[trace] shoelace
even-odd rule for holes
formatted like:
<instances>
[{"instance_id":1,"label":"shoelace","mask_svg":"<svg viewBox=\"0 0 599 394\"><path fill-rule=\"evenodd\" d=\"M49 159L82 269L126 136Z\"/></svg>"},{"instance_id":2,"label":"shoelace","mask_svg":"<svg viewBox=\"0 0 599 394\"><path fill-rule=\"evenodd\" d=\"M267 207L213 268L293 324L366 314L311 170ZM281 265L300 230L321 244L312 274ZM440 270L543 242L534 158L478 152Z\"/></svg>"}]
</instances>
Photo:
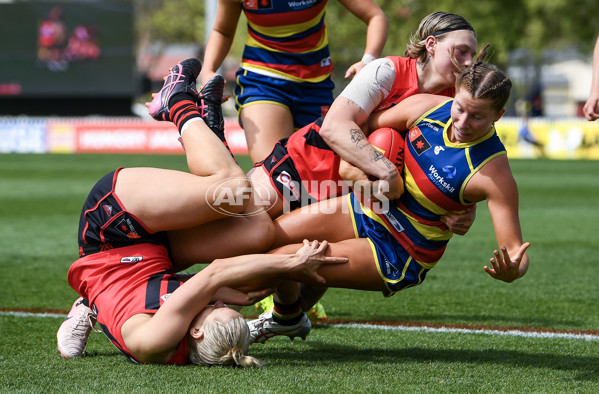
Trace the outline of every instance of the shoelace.
<instances>
[{"instance_id":1,"label":"shoelace","mask_svg":"<svg viewBox=\"0 0 599 394\"><path fill-rule=\"evenodd\" d=\"M95 327L96 318L94 313L92 312L87 314L89 315L88 316L89 322L93 331L97 333L102 333L102 330Z\"/></svg>"},{"instance_id":2,"label":"shoelace","mask_svg":"<svg viewBox=\"0 0 599 394\"><path fill-rule=\"evenodd\" d=\"M93 312L85 312L85 311L78 316L77 317L76 324L73 330L73 335L81 337L85 337L88 332L88 323L90 328L96 332L101 332L101 330L95 328L94 325L95 324L94 320L94 316Z\"/></svg>"},{"instance_id":3,"label":"shoelace","mask_svg":"<svg viewBox=\"0 0 599 394\"><path fill-rule=\"evenodd\" d=\"M172 78L167 85L166 83L163 89L168 94L162 95L161 100L166 100L166 97L169 97L171 92L178 83L184 82L185 76L182 72L182 66L180 63L171 69L167 78ZM177 71L172 70L177 66ZM167 103L162 103L165 104Z\"/></svg>"},{"instance_id":4,"label":"shoelace","mask_svg":"<svg viewBox=\"0 0 599 394\"><path fill-rule=\"evenodd\" d=\"M259 316L257 324L255 326L256 328L261 329L262 329L269 318L269 316L267 316L267 313L264 313Z\"/></svg>"},{"instance_id":5,"label":"shoelace","mask_svg":"<svg viewBox=\"0 0 599 394\"><path fill-rule=\"evenodd\" d=\"M200 110L200 115L202 118L206 117L209 113L209 107L207 103L206 105L206 100L204 96L200 93L200 97L199 95L200 101L198 106L199 112Z\"/></svg>"},{"instance_id":6,"label":"shoelace","mask_svg":"<svg viewBox=\"0 0 599 394\"><path fill-rule=\"evenodd\" d=\"M84 312L78 316L77 317L76 323L72 330L72 334L75 336L81 337L85 337L87 334L89 321L88 318L89 314Z\"/></svg>"}]
</instances>

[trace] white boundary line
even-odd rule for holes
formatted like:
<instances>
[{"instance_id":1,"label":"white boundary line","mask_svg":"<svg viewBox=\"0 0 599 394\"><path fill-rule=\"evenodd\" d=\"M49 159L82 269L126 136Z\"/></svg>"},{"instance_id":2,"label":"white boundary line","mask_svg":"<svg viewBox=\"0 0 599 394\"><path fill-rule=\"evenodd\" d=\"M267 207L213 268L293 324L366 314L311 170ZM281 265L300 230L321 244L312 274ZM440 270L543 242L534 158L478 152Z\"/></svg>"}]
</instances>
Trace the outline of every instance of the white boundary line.
<instances>
[{"instance_id":1,"label":"white boundary line","mask_svg":"<svg viewBox=\"0 0 599 394\"><path fill-rule=\"evenodd\" d=\"M443 327L417 326L407 326L403 325L397 326L356 323L322 324L316 326L336 328L353 328L370 329L392 331L418 332L441 333L452 333L479 334L499 336L509 336L535 338L568 339L574 339L590 341L599 341L599 335L550 332L543 332L525 331L514 329L503 330L489 329L476 329ZM45 313L40 313L0 311L0 315L20 317L37 317L66 318L65 314Z\"/></svg>"},{"instance_id":2,"label":"white boundary line","mask_svg":"<svg viewBox=\"0 0 599 394\"><path fill-rule=\"evenodd\" d=\"M0 316L5 315L5 316L26 317L44 317L61 318L65 319L67 315L63 314L47 313L40 313L22 312L4 311L0 311Z\"/></svg>"},{"instance_id":3,"label":"white boundary line","mask_svg":"<svg viewBox=\"0 0 599 394\"><path fill-rule=\"evenodd\" d=\"M382 330L395 331L413 331L422 332L445 333L455 333L478 334L505 336L511 336L537 338L582 339L588 341L599 341L599 335L587 334L562 333L556 332L543 332L525 331L514 329L501 330L491 329L477 329L442 327L414 326L399 326L379 325L355 323L341 324L318 324L324 327L343 328L361 328Z\"/></svg>"}]
</instances>

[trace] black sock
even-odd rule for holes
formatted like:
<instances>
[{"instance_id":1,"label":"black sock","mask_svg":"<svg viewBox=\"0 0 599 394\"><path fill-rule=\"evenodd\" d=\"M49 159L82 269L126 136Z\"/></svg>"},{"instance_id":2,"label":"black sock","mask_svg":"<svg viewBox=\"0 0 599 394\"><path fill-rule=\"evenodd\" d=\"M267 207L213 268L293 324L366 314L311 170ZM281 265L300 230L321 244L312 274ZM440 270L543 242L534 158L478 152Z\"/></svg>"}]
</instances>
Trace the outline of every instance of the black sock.
<instances>
[{"instance_id":1,"label":"black sock","mask_svg":"<svg viewBox=\"0 0 599 394\"><path fill-rule=\"evenodd\" d=\"M292 304L282 304L274 300L273 316L273 320L278 323L282 325L292 325L296 324L301 320L303 313L300 302L299 298Z\"/></svg>"},{"instance_id":2,"label":"black sock","mask_svg":"<svg viewBox=\"0 0 599 394\"><path fill-rule=\"evenodd\" d=\"M175 94L169 102L170 110L169 116L171 120L177 127L180 134L183 127L186 122L194 118L202 118L196 104L191 96L187 94Z\"/></svg>"}]
</instances>

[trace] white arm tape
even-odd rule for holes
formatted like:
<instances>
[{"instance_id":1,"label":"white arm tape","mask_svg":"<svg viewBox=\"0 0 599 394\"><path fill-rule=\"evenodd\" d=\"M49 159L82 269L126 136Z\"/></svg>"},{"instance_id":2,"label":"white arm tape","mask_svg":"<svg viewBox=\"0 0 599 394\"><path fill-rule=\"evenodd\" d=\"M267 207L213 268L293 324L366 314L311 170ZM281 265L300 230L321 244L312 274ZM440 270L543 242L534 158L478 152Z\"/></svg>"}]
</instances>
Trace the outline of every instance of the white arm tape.
<instances>
[{"instance_id":1,"label":"white arm tape","mask_svg":"<svg viewBox=\"0 0 599 394\"><path fill-rule=\"evenodd\" d=\"M371 62L376 59L376 57L368 53L365 53L362 58L361 60L362 64L366 65L367 64Z\"/></svg>"},{"instance_id":2,"label":"white arm tape","mask_svg":"<svg viewBox=\"0 0 599 394\"><path fill-rule=\"evenodd\" d=\"M343 90L340 95L341 96L348 99L357 105L369 115L388 95L393 85L395 78L395 68L391 60L384 58L379 58L371 62L362 69Z\"/></svg>"}]
</instances>

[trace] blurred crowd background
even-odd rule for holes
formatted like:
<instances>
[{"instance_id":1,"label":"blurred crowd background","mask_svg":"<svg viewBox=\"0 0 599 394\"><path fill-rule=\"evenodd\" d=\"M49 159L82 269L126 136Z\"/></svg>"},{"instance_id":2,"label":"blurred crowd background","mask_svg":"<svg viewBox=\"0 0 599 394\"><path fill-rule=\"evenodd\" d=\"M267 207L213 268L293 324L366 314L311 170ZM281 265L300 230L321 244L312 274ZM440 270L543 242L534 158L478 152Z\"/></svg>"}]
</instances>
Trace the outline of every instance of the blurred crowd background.
<instances>
[{"instance_id":1,"label":"blurred crowd background","mask_svg":"<svg viewBox=\"0 0 599 394\"><path fill-rule=\"evenodd\" d=\"M204 44L210 31L218 0L28 0L3 0L0 6L0 117L39 116L101 116L142 118L146 117L143 103L150 98L150 92L159 90L168 68L180 60L194 56L202 59ZM592 51L599 32L599 3L595 0L580 0L574 4L568 0L481 0L475 1L439 0L376 0L389 18L390 31L383 55L403 55L410 35L414 33L422 17L435 11L447 11L465 16L476 29L480 46L490 42L491 50L488 60L506 71L515 85L507 110L507 116L520 119L515 132L517 136L525 118L530 137L536 135L543 145L549 145L550 126L538 132L538 120L582 120L582 107L588 97L592 75ZM366 27L336 1L329 1L326 18L335 70L333 76L338 94L346 84L344 71L363 55ZM228 81L228 95L234 85L233 76L239 65L246 29L239 26L231 52L220 70ZM599 145L599 132L586 130L585 126L576 133L577 146ZM236 118L232 103L226 103L226 116ZM533 156L545 155L531 144ZM239 23L245 26L246 20L242 13ZM5 148L0 151L14 151L19 149ZM561 135L563 141L571 137Z\"/></svg>"}]
</instances>

